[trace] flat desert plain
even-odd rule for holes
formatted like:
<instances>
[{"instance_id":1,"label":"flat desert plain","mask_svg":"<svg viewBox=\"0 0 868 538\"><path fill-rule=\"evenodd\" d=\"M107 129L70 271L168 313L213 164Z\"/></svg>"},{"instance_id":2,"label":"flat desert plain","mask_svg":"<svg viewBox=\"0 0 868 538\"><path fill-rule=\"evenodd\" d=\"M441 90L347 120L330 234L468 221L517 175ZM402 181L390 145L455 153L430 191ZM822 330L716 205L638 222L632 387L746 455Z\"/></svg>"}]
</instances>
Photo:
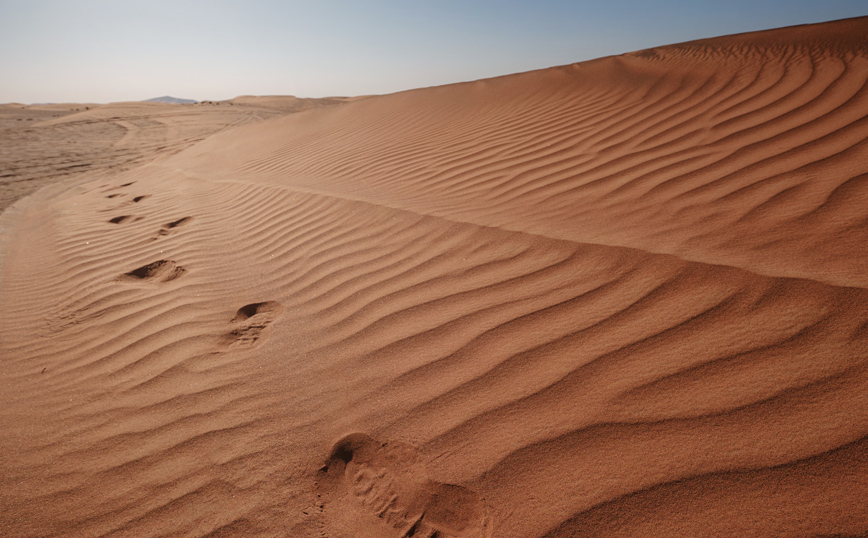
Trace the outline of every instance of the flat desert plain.
<instances>
[{"instance_id":1,"label":"flat desert plain","mask_svg":"<svg viewBox=\"0 0 868 538\"><path fill-rule=\"evenodd\" d=\"M703 40L493 79L354 99L245 98L193 105L137 103L0 107L0 177L4 207L0 222L0 529L2 537L288 537L369 538L694 537L857 537L868 532L868 17Z\"/></svg>"}]
</instances>

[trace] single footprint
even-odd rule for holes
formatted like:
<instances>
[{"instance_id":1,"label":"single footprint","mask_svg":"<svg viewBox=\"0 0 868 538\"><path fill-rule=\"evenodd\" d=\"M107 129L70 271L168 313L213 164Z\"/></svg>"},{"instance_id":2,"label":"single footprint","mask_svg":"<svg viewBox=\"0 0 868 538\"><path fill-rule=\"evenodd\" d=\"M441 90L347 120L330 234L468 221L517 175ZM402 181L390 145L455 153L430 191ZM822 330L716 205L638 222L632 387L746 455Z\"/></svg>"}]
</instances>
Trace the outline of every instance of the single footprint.
<instances>
[{"instance_id":1,"label":"single footprint","mask_svg":"<svg viewBox=\"0 0 868 538\"><path fill-rule=\"evenodd\" d=\"M107 222L115 224L120 224L125 223L131 221L137 220L139 219L131 215L123 215L125 216L120 216L112 218Z\"/></svg>"},{"instance_id":2,"label":"single footprint","mask_svg":"<svg viewBox=\"0 0 868 538\"><path fill-rule=\"evenodd\" d=\"M325 464L320 470L318 484L324 498L325 525L332 525L337 533L347 535L364 534L393 538L489 538L491 534L491 523L486 504L478 494L465 487L429 480L425 467L416 450L407 445L399 443L381 443L362 432L346 436L335 444Z\"/></svg>"},{"instance_id":3,"label":"single footprint","mask_svg":"<svg viewBox=\"0 0 868 538\"><path fill-rule=\"evenodd\" d=\"M161 260L151 263L124 274L119 277L120 280L133 282L140 281L150 281L167 282L180 277L186 272L185 268L177 264L171 260Z\"/></svg>"},{"instance_id":4,"label":"single footprint","mask_svg":"<svg viewBox=\"0 0 868 538\"><path fill-rule=\"evenodd\" d=\"M272 301L258 303L252 303L239 308L234 316L230 321L233 327L223 338L223 346L229 349L234 348L254 346L262 337L273 321L285 310L280 303Z\"/></svg>"},{"instance_id":5,"label":"single footprint","mask_svg":"<svg viewBox=\"0 0 868 538\"><path fill-rule=\"evenodd\" d=\"M158 231L157 236L153 237L154 241L160 237L168 235L174 230L179 227L188 224L192 219L192 217L183 217L183 218L170 222L162 226L160 230Z\"/></svg>"}]
</instances>

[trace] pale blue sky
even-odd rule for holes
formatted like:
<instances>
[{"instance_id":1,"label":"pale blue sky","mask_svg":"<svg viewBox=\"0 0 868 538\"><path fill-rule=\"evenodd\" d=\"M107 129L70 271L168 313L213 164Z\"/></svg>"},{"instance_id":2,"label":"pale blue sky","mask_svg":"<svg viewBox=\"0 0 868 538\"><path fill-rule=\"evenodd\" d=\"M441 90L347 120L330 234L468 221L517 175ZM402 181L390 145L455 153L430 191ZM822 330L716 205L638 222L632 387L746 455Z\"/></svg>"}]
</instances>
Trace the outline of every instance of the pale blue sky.
<instances>
[{"instance_id":1,"label":"pale blue sky","mask_svg":"<svg viewBox=\"0 0 868 538\"><path fill-rule=\"evenodd\" d=\"M789 0L665 1L602 0L598 1L399 1L153 0L0 0L0 102L103 102L144 99L164 95L196 99L224 99L244 94L289 94L301 96L354 95L382 93L476 79L571 63L655 46L720 35L867 15L866 0Z\"/></svg>"}]
</instances>

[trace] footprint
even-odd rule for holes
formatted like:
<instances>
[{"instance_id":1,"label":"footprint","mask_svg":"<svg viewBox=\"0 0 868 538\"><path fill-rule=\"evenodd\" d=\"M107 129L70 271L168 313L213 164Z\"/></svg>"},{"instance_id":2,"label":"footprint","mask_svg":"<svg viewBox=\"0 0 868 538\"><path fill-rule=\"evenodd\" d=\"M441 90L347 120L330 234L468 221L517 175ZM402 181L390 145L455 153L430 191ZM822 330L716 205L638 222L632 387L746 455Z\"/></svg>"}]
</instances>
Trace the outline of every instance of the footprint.
<instances>
[{"instance_id":1,"label":"footprint","mask_svg":"<svg viewBox=\"0 0 868 538\"><path fill-rule=\"evenodd\" d=\"M156 237L152 238L155 240L163 236L169 235L175 229L181 226L188 224L193 218L188 216L166 224L160 229Z\"/></svg>"},{"instance_id":2,"label":"footprint","mask_svg":"<svg viewBox=\"0 0 868 538\"><path fill-rule=\"evenodd\" d=\"M144 199L148 197L148 195L141 195L133 198L132 201L133 203L137 203Z\"/></svg>"},{"instance_id":3,"label":"footprint","mask_svg":"<svg viewBox=\"0 0 868 538\"><path fill-rule=\"evenodd\" d=\"M273 321L284 311L284 307L279 303L272 301L253 303L241 307L230 321L233 327L223 338L223 345L228 349L253 346L262 338Z\"/></svg>"},{"instance_id":4,"label":"footprint","mask_svg":"<svg viewBox=\"0 0 868 538\"><path fill-rule=\"evenodd\" d=\"M180 277L186 272L185 268L177 264L171 260L159 260L124 274L119 277L120 280L131 281L150 281L167 282Z\"/></svg>"},{"instance_id":5,"label":"footprint","mask_svg":"<svg viewBox=\"0 0 868 538\"><path fill-rule=\"evenodd\" d=\"M325 499L323 512L326 525L332 526L335 533L348 535L363 534L393 538L489 538L491 534L491 521L483 498L468 488L430 480L417 451L410 446L398 443L380 443L366 434L356 433L345 437L335 444L325 464L320 470L318 485Z\"/></svg>"},{"instance_id":6,"label":"footprint","mask_svg":"<svg viewBox=\"0 0 868 538\"><path fill-rule=\"evenodd\" d=\"M139 220L133 216L129 215L123 215L125 216L121 216L115 217L113 218L108 221L109 223L118 224L124 223L133 220Z\"/></svg>"}]
</instances>

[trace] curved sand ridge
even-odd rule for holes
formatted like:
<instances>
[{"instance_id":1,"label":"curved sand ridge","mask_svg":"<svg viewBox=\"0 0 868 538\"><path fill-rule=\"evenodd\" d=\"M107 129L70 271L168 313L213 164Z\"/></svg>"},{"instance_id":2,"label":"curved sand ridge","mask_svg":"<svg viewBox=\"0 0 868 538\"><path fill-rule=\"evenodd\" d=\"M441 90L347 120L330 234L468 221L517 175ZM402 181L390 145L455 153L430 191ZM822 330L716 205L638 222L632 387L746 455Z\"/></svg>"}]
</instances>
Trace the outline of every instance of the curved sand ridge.
<instances>
[{"instance_id":1,"label":"curved sand ridge","mask_svg":"<svg viewBox=\"0 0 868 538\"><path fill-rule=\"evenodd\" d=\"M286 536L457 537L604 536L854 536L868 533L868 295L864 263L868 53L868 18L690 43L491 80L370 98L224 131L168 159L78 186L45 189L2 214L0 422L0 526L8 536Z\"/></svg>"}]
</instances>

